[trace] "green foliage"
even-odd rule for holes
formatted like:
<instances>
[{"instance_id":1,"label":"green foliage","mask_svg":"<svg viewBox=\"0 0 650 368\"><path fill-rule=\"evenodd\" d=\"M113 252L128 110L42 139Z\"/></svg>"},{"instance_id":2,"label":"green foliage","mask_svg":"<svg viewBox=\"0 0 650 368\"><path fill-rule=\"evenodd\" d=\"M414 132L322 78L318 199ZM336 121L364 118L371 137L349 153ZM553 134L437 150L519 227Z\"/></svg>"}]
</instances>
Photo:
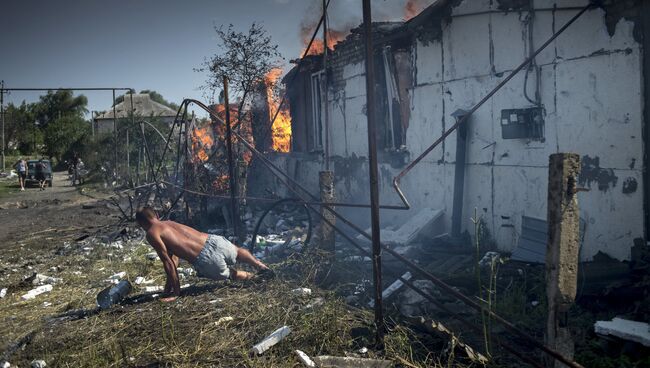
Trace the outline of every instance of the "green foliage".
<instances>
[{"instance_id":1,"label":"green foliage","mask_svg":"<svg viewBox=\"0 0 650 368\"><path fill-rule=\"evenodd\" d=\"M59 90L55 92L50 91L45 95L41 96L39 102L33 104L33 110L36 118L42 127L46 127L55 120L66 116L77 117L81 118L88 110L86 108L88 100L84 95L74 96L71 90Z\"/></svg>"},{"instance_id":2,"label":"green foliage","mask_svg":"<svg viewBox=\"0 0 650 368\"><path fill-rule=\"evenodd\" d=\"M44 133L44 153L50 157L54 157L60 162L64 155L69 156L73 151L82 150L86 139L90 132L90 125L80 117L67 115L55 120L46 126Z\"/></svg>"},{"instance_id":3,"label":"green foliage","mask_svg":"<svg viewBox=\"0 0 650 368\"><path fill-rule=\"evenodd\" d=\"M5 137L9 150L16 151L20 154L28 154L34 152L34 143L38 144L42 142L42 133L35 125L35 119L34 108L32 104L28 104L24 101L18 106L10 103L5 110Z\"/></svg>"}]
</instances>

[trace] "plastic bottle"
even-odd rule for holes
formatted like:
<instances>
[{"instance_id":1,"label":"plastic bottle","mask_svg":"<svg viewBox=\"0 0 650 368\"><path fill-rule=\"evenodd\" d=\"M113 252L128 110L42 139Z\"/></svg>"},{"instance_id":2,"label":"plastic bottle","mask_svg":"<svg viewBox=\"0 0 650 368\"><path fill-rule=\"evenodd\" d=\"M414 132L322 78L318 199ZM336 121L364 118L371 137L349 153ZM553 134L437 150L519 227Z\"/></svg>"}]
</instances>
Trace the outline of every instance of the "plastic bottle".
<instances>
[{"instance_id":1,"label":"plastic bottle","mask_svg":"<svg viewBox=\"0 0 650 368\"><path fill-rule=\"evenodd\" d=\"M114 286L106 288L97 295L97 302L98 306L102 309L107 309L121 300L127 295L128 295L132 288L132 286L128 280L123 280Z\"/></svg>"}]
</instances>

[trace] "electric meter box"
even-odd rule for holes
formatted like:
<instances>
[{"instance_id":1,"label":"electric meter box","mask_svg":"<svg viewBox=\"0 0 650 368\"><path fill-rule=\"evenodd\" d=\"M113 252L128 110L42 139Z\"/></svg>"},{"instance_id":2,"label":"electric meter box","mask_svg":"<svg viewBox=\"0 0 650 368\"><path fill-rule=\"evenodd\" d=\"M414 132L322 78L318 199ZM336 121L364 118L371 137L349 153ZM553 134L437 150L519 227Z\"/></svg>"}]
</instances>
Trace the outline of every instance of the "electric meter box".
<instances>
[{"instance_id":1,"label":"electric meter box","mask_svg":"<svg viewBox=\"0 0 650 368\"><path fill-rule=\"evenodd\" d=\"M501 110L501 117L502 139L519 139L544 140L544 132L543 107L530 107L532 108L510 109L505 109Z\"/></svg>"}]
</instances>

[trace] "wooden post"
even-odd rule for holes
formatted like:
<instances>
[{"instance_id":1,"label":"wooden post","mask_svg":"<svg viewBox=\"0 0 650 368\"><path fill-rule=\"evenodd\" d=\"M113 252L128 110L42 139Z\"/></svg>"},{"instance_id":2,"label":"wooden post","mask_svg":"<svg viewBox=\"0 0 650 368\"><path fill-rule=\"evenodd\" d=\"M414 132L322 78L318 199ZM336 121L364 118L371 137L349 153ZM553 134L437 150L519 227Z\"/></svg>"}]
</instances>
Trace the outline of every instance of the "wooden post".
<instances>
[{"instance_id":1,"label":"wooden post","mask_svg":"<svg viewBox=\"0 0 650 368\"><path fill-rule=\"evenodd\" d=\"M319 176L320 198L323 203L335 201L334 178L334 172L327 170L319 172ZM335 234L332 226L323 221L322 220L320 228L320 234L319 234L321 242L320 248L334 254L335 248ZM321 215L335 225L336 218L332 213L328 211L323 207L321 207Z\"/></svg>"},{"instance_id":2,"label":"wooden post","mask_svg":"<svg viewBox=\"0 0 650 368\"><path fill-rule=\"evenodd\" d=\"M567 358L573 359L574 351L574 343L568 325L568 310L575 300L579 255L579 213L577 195L577 177L580 172L580 156L573 153L558 153L550 155L549 162L548 205L548 239L546 255L546 283L548 306L548 313L546 337L546 346L559 352ZM566 367L565 365L551 358L546 358L546 366L550 368Z\"/></svg>"}]
</instances>

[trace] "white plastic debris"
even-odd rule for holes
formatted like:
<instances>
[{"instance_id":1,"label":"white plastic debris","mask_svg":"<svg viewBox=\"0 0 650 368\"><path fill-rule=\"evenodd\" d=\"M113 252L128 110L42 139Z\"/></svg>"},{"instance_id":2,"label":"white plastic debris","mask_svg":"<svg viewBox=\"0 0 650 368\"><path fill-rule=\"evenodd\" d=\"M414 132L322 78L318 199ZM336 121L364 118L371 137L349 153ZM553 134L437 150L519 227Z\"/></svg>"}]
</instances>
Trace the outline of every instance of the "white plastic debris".
<instances>
[{"instance_id":1,"label":"white plastic debris","mask_svg":"<svg viewBox=\"0 0 650 368\"><path fill-rule=\"evenodd\" d=\"M21 296L21 299L26 300L32 299L36 297L38 295L49 292L53 289L53 286L50 284L46 285L43 285L31 290L27 293Z\"/></svg>"},{"instance_id":2,"label":"white plastic debris","mask_svg":"<svg viewBox=\"0 0 650 368\"><path fill-rule=\"evenodd\" d=\"M288 326L283 326L278 329L271 334L259 343L253 346L252 351L255 354L259 355L261 354L282 340L287 336L288 336L291 331Z\"/></svg>"},{"instance_id":3,"label":"white plastic debris","mask_svg":"<svg viewBox=\"0 0 650 368\"><path fill-rule=\"evenodd\" d=\"M63 280L59 279L61 278L57 278L41 274L36 274L32 280L32 284L36 286L40 285L49 284L55 284Z\"/></svg>"},{"instance_id":4,"label":"white plastic debris","mask_svg":"<svg viewBox=\"0 0 650 368\"><path fill-rule=\"evenodd\" d=\"M291 289L291 293L295 295L302 296L307 296L311 295L312 291L310 288L297 288L292 290Z\"/></svg>"},{"instance_id":5,"label":"white plastic debris","mask_svg":"<svg viewBox=\"0 0 650 368\"><path fill-rule=\"evenodd\" d=\"M115 284L119 283L120 280L126 276L126 272L122 271L123 272L119 272L111 276L107 279L104 281L109 282Z\"/></svg>"},{"instance_id":6,"label":"white plastic debris","mask_svg":"<svg viewBox=\"0 0 650 368\"><path fill-rule=\"evenodd\" d=\"M52 305L52 303L50 302L44 302L43 305L43 307L47 307Z\"/></svg>"},{"instance_id":7,"label":"white plastic debris","mask_svg":"<svg viewBox=\"0 0 650 368\"><path fill-rule=\"evenodd\" d=\"M215 323L216 326L218 326L224 323L233 321L234 319L234 318L230 316L226 316L218 319Z\"/></svg>"},{"instance_id":8,"label":"white plastic debris","mask_svg":"<svg viewBox=\"0 0 650 368\"><path fill-rule=\"evenodd\" d=\"M157 292L165 290L163 286L146 286L145 288L144 286L144 291L147 292Z\"/></svg>"},{"instance_id":9,"label":"white plastic debris","mask_svg":"<svg viewBox=\"0 0 650 368\"><path fill-rule=\"evenodd\" d=\"M216 298L218 299L210 300L209 303L212 304L220 303L225 299L221 298Z\"/></svg>"},{"instance_id":10,"label":"white plastic debris","mask_svg":"<svg viewBox=\"0 0 650 368\"><path fill-rule=\"evenodd\" d=\"M45 361L43 360L33 360L31 363L31 368L45 368L47 365Z\"/></svg>"},{"instance_id":11,"label":"white plastic debris","mask_svg":"<svg viewBox=\"0 0 650 368\"><path fill-rule=\"evenodd\" d=\"M0 299L5 297L7 293L7 288L2 288L0 291Z\"/></svg>"},{"instance_id":12,"label":"white plastic debris","mask_svg":"<svg viewBox=\"0 0 650 368\"><path fill-rule=\"evenodd\" d=\"M178 267L177 269L178 273L183 275L186 276L192 276L195 272L196 271L192 268L184 268Z\"/></svg>"},{"instance_id":13,"label":"white plastic debris","mask_svg":"<svg viewBox=\"0 0 650 368\"><path fill-rule=\"evenodd\" d=\"M149 253L148 253L144 256L149 260L154 260L158 258L158 256L156 252L151 252Z\"/></svg>"},{"instance_id":14,"label":"white plastic debris","mask_svg":"<svg viewBox=\"0 0 650 368\"><path fill-rule=\"evenodd\" d=\"M139 276L134 280L135 285L139 285L145 282L145 277Z\"/></svg>"},{"instance_id":15,"label":"white plastic debris","mask_svg":"<svg viewBox=\"0 0 650 368\"><path fill-rule=\"evenodd\" d=\"M359 349L358 352L360 354L366 354L368 353L368 349L367 347L363 347Z\"/></svg>"},{"instance_id":16,"label":"white plastic debris","mask_svg":"<svg viewBox=\"0 0 650 368\"><path fill-rule=\"evenodd\" d=\"M10 368L11 366L11 364L7 361L3 361L1 362L0 363L0 368Z\"/></svg>"},{"instance_id":17,"label":"white plastic debris","mask_svg":"<svg viewBox=\"0 0 650 368\"><path fill-rule=\"evenodd\" d=\"M639 343L650 348L650 325L647 323L628 320L616 317L611 321L597 321L594 326L595 334L615 336L622 339Z\"/></svg>"},{"instance_id":18,"label":"white plastic debris","mask_svg":"<svg viewBox=\"0 0 650 368\"><path fill-rule=\"evenodd\" d=\"M316 365L312 359L306 354L300 350L295 350L296 355L298 356L298 360L306 367L310 368L314 368L317 366Z\"/></svg>"}]
</instances>

